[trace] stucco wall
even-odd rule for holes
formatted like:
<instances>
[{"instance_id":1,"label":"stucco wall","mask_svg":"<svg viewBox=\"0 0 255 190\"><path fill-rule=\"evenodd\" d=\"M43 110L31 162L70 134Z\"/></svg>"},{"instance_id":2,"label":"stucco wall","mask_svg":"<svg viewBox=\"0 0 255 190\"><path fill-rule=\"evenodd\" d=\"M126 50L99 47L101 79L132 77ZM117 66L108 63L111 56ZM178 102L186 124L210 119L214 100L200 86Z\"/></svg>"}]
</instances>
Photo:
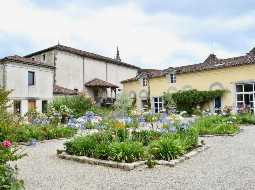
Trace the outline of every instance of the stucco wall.
<instances>
[{"instance_id":1,"label":"stucco wall","mask_svg":"<svg viewBox=\"0 0 255 190\"><path fill-rule=\"evenodd\" d=\"M74 54L66 53L68 52L57 51L56 54L56 84L63 87L71 89L77 89L80 91L84 90L83 89L83 59L82 57Z\"/></svg>"},{"instance_id":2,"label":"stucco wall","mask_svg":"<svg viewBox=\"0 0 255 190\"><path fill-rule=\"evenodd\" d=\"M198 72L182 74L177 74L176 78L177 80L176 84L171 84L167 79L167 77L163 77L150 79L151 97L158 96L162 96L164 91L165 92L169 91L172 92L176 90L181 90L186 89L191 87L191 88L199 90L210 90L210 86L216 89L220 85L216 85L219 84L228 91L224 96L222 102L223 106L228 105L226 106L231 106L235 108L235 83L239 81L244 81L255 80L255 65L246 65L244 66L234 67L214 70ZM137 80L132 82L126 83L124 85L124 92L128 94L133 91L139 94L143 89L142 85ZM139 104L140 100L138 95L137 98L137 105L139 109Z\"/></svg>"},{"instance_id":3,"label":"stucco wall","mask_svg":"<svg viewBox=\"0 0 255 190\"><path fill-rule=\"evenodd\" d=\"M4 65L2 64L0 64L0 87L2 88L4 85Z\"/></svg>"},{"instance_id":4,"label":"stucco wall","mask_svg":"<svg viewBox=\"0 0 255 190\"><path fill-rule=\"evenodd\" d=\"M123 86L120 82L128 78L136 76L138 70L118 65L81 56L66 52L60 51L56 51L56 84L71 89L77 88L79 91L86 90L89 94L89 90L84 88L85 83L96 78L112 83L119 86L122 90Z\"/></svg>"},{"instance_id":5,"label":"stucco wall","mask_svg":"<svg viewBox=\"0 0 255 190\"><path fill-rule=\"evenodd\" d=\"M42 62L44 62L50 65L54 66L54 51L56 50L52 50L50 51L44 52L44 53L33 56L31 57L33 58L37 61ZM43 55L45 55L45 61L43 61Z\"/></svg>"},{"instance_id":6,"label":"stucco wall","mask_svg":"<svg viewBox=\"0 0 255 190\"><path fill-rule=\"evenodd\" d=\"M41 112L41 101L44 100L51 100L53 96L53 70L46 68L39 67L26 65L25 64L15 63L7 63L6 66L6 89L8 90L12 90L10 97L11 100L21 100L21 114L24 115L28 110L28 99L35 99L36 101L36 107L37 111ZM35 85L33 86L28 86L28 71L32 71L35 72ZM8 110L12 111L14 107L12 107Z\"/></svg>"},{"instance_id":7,"label":"stucco wall","mask_svg":"<svg viewBox=\"0 0 255 190\"><path fill-rule=\"evenodd\" d=\"M6 65L6 88L13 91L11 94L11 98L22 98L26 97L41 98L49 99L52 98L53 90L53 70L52 70L45 68L38 67L20 64L18 62L17 64L13 63L10 63ZM33 86L28 86L28 71L32 71L35 72L35 85Z\"/></svg>"}]
</instances>

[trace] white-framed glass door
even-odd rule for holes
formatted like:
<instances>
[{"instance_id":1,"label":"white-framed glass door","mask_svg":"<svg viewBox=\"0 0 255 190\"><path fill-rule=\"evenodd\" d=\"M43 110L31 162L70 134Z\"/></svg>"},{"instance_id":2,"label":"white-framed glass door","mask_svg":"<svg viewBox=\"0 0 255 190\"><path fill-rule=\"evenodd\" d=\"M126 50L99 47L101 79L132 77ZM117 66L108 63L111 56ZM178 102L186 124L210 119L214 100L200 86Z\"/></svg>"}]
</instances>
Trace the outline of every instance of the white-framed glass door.
<instances>
[{"instance_id":1,"label":"white-framed glass door","mask_svg":"<svg viewBox=\"0 0 255 190\"><path fill-rule=\"evenodd\" d=\"M153 101L154 107L153 105L154 109L155 114L156 113L160 113L163 109L163 97L153 97Z\"/></svg>"},{"instance_id":2,"label":"white-framed glass door","mask_svg":"<svg viewBox=\"0 0 255 190\"><path fill-rule=\"evenodd\" d=\"M237 112L239 113L243 111L248 111L252 113L254 113L254 105L255 87L255 83L245 83L241 84L236 84L236 102Z\"/></svg>"}]
</instances>

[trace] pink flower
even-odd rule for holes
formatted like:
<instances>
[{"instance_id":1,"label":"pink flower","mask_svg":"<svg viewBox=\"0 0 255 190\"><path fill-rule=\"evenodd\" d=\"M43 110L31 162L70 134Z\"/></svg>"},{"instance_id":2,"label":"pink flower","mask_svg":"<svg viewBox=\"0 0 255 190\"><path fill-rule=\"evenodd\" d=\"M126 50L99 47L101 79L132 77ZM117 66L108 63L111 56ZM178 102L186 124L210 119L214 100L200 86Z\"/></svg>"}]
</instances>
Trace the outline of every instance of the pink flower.
<instances>
[{"instance_id":1,"label":"pink flower","mask_svg":"<svg viewBox=\"0 0 255 190\"><path fill-rule=\"evenodd\" d=\"M12 145L11 141L7 140L5 140L4 142L3 140L2 146L6 148L10 148Z\"/></svg>"}]
</instances>

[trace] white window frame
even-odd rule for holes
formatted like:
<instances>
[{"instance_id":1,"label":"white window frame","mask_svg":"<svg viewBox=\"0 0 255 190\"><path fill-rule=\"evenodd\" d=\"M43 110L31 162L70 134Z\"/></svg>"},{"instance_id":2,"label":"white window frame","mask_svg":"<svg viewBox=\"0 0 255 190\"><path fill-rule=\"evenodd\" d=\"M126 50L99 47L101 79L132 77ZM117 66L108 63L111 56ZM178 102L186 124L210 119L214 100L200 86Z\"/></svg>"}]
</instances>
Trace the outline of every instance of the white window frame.
<instances>
[{"instance_id":1,"label":"white window frame","mask_svg":"<svg viewBox=\"0 0 255 190\"><path fill-rule=\"evenodd\" d=\"M254 112L255 108L255 104L254 106L255 100L254 102L255 98L254 100L255 96L255 83L250 83L246 82L248 83L239 83L235 84L236 98L235 97L236 105L236 111L239 112L240 110L239 106L238 108L238 103L243 103L241 104L245 105L245 99L244 95L246 94L251 95L253 96L253 100L249 102L253 103L253 107L250 108L251 112L252 110L254 115L255 113L254 114L255 110ZM248 92L244 92L244 85L246 85L247 84L252 84L253 86L253 87L252 91ZM240 86L242 86L242 92L237 92L237 88L238 84ZM242 100L238 100L238 95L242 95L243 97L243 99Z\"/></svg>"},{"instance_id":2,"label":"white window frame","mask_svg":"<svg viewBox=\"0 0 255 190\"><path fill-rule=\"evenodd\" d=\"M176 83L176 73L170 73L170 83Z\"/></svg>"},{"instance_id":3,"label":"white window frame","mask_svg":"<svg viewBox=\"0 0 255 190\"><path fill-rule=\"evenodd\" d=\"M154 113L160 113L164 108L164 104L163 97L161 96L157 97L153 97L153 109ZM156 102L157 103L157 107L156 108L155 106ZM156 111L156 109L157 108L158 111ZM160 100L161 98L161 102ZM158 101L155 101L156 100Z\"/></svg>"},{"instance_id":4,"label":"white window frame","mask_svg":"<svg viewBox=\"0 0 255 190\"><path fill-rule=\"evenodd\" d=\"M36 84L36 78L35 71L29 71L27 72L28 82L28 86L35 86ZM33 74L33 83L32 85L29 81L29 74Z\"/></svg>"},{"instance_id":5,"label":"white window frame","mask_svg":"<svg viewBox=\"0 0 255 190\"><path fill-rule=\"evenodd\" d=\"M142 83L143 87L149 86L148 85L148 79L146 78L142 78Z\"/></svg>"}]
</instances>

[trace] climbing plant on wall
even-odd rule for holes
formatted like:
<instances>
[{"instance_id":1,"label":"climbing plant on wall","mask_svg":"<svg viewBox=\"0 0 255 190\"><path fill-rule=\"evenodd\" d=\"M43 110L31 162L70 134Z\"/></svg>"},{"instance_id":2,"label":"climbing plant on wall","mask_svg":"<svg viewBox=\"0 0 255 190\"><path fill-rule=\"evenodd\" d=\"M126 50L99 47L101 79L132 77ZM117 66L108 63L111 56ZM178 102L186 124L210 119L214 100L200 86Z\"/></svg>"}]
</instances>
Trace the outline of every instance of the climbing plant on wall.
<instances>
[{"instance_id":1,"label":"climbing plant on wall","mask_svg":"<svg viewBox=\"0 0 255 190\"><path fill-rule=\"evenodd\" d=\"M188 114L192 114L193 110L199 105L200 106L214 99L214 98L223 96L223 94L227 91L225 90L215 90L205 91L191 90L187 90L185 91L180 91L173 93L164 93L164 100L166 105L175 105L178 111L187 111Z\"/></svg>"}]
</instances>

